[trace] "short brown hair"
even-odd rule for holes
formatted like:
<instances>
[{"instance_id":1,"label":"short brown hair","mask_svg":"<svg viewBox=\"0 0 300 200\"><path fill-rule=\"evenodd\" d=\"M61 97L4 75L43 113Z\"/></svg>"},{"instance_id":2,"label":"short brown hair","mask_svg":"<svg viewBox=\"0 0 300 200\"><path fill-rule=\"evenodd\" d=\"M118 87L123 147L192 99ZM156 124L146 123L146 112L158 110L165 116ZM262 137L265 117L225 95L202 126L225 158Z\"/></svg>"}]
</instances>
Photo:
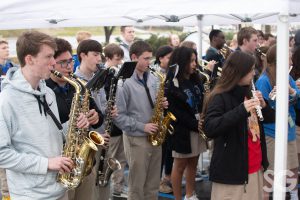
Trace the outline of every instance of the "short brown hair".
<instances>
[{"instance_id":1,"label":"short brown hair","mask_svg":"<svg viewBox=\"0 0 300 200\"><path fill-rule=\"evenodd\" d=\"M138 57L142 55L145 52L152 52L152 48L151 47L147 42L140 40L135 42L131 45L130 50L130 59L133 54L134 54Z\"/></svg>"},{"instance_id":2,"label":"short brown hair","mask_svg":"<svg viewBox=\"0 0 300 200\"><path fill-rule=\"evenodd\" d=\"M105 58L106 57L110 59L111 59L115 56L113 55L119 56L123 58L124 57L124 53L122 49L121 49L119 45L115 44L111 43L113 44L108 44L104 49Z\"/></svg>"},{"instance_id":3,"label":"short brown hair","mask_svg":"<svg viewBox=\"0 0 300 200\"><path fill-rule=\"evenodd\" d=\"M87 39L88 40L84 40L78 45L77 49L77 53L79 61L81 62L82 58L81 58L80 54L83 53L86 55L89 53L87 52L98 52L102 54L102 46L99 42L95 40Z\"/></svg>"},{"instance_id":4,"label":"short brown hair","mask_svg":"<svg viewBox=\"0 0 300 200\"><path fill-rule=\"evenodd\" d=\"M257 30L252 27L245 27L243 28L238 32L237 37L238 45L241 46L243 45L243 40L246 39L249 41L252 35L253 34L257 34Z\"/></svg>"},{"instance_id":5,"label":"short brown hair","mask_svg":"<svg viewBox=\"0 0 300 200\"><path fill-rule=\"evenodd\" d=\"M67 40L60 38L55 38L55 43L56 41L57 48L54 55L54 58L56 58L61 55L61 54L65 52L69 52L72 56L72 49L71 45Z\"/></svg>"},{"instance_id":6,"label":"short brown hair","mask_svg":"<svg viewBox=\"0 0 300 200\"><path fill-rule=\"evenodd\" d=\"M192 48L193 50L194 46L197 46L195 45L197 44L192 41L183 41L182 43L181 41L180 47L185 46L183 47Z\"/></svg>"},{"instance_id":7,"label":"short brown hair","mask_svg":"<svg viewBox=\"0 0 300 200\"><path fill-rule=\"evenodd\" d=\"M78 43L79 43L84 40L89 39L91 38L92 34L90 32L86 31L78 31L76 34L76 39Z\"/></svg>"},{"instance_id":8,"label":"short brown hair","mask_svg":"<svg viewBox=\"0 0 300 200\"><path fill-rule=\"evenodd\" d=\"M121 25L120 30L123 34L125 31L126 27L134 27L129 25L127 26L122 26Z\"/></svg>"},{"instance_id":9,"label":"short brown hair","mask_svg":"<svg viewBox=\"0 0 300 200\"><path fill-rule=\"evenodd\" d=\"M40 51L42 45L46 45L50 47L55 51L57 47L54 38L44 33L36 31L26 31L28 32L23 32L21 36L19 36L19 37L16 44L17 56L20 63L21 67L24 67L26 63L25 62L25 57L28 55L36 56Z\"/></svg>"},{"instance_id":10,"label":"short brown hair","mask_svg":"<svg viewBox=\"0 0 300 200\"><path fill-rule=\"evenodd\" d=\"M270 33L265 33L267 34L264 34L263 38L264 36L264 40L268 40L271 36L271 38L275 38L275 36Z\"/></svg>"}]
</instances>

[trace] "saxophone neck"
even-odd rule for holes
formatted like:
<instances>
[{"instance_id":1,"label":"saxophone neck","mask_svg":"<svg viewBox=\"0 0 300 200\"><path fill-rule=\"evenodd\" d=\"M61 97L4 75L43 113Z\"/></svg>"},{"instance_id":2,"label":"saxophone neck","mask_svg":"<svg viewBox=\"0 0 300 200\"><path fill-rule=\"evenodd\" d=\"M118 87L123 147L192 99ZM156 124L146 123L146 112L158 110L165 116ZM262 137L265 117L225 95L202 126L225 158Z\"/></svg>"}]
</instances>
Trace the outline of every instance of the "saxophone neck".
<instances>
[{"instance_id":1,"label":"saxophone neck","mask_svg":"<svg viewBox=\"0 0 300 200\"><path fill-rule=\"evenodd\" d=\"M82 90L82 88L80 84L75 80L71 77L67 77L65 76L61 73L55 70L51 70L51 73L55 76L62 79L70 84L74 87L77 94L79 94Z\"/></svg>"}]
</instances>

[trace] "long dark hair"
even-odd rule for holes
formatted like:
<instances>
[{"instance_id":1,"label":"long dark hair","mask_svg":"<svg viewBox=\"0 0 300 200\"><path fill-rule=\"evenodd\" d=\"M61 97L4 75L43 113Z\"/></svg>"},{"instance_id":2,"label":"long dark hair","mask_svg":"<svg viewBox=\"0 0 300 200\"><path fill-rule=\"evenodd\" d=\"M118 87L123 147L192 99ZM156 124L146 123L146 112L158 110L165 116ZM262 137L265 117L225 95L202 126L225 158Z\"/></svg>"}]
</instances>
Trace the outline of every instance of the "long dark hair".
<instances>
[{"instance_id":1,"label":"long dark hair","mask_svg":"<svg viewBox=\"0 0 300 200\"><path fill-rule=\"evenodd\" d=\"M274 87L276 84L276 61L277 63L276 56L276 45L272 45L267 52L266 56L267 58L267 67L265 71L267 75L269 78L271 86Z\"/></svg>"},{"instance_id":2,"label":"long dark hair","mask_svg":"<svg viewBox=\"0 0 300 200\"><path fill-rule=\"evenodd\" d=\"M191 58L194 53L196 55L193 49L185 47L177 47L173 52L170 58L169 65L170 66L174 64L177 64L179 67L178 73L176 77L180 83L181 82L184 80L184 75L186 71L187 71L189 67L191 62Z\"/></svg>"},{"instance_id":3,"label":"long dark hair","mask_svg":"<svg viewBox=\"0 0 300 200\"><path fill-rule=\"evenodd\" d=\"M220 78L217 82L213 90L212 91L206 98L204 106L204 111L206 111L208 102L210 102L213 98L215 96L218 94L232 90L239 82L242 78L248 74L252 70L255 63L255 58L252 56L248 54L241 51L236 51L230 54L230 55L224 64L223 68L222 69L222 74Z\"/></svg>"},{"instance_id":4,"label":"long dark hair","mask_svg":"<svg viewBox=\"0 0 300 200\"><path fill-rule=\"evenodd\" d=\"M160 64L160 58L161 58L167 55L173 51L173 48L171 46L165 45L160 47L159 47L156 52L156 57L155 64Z\"/></svg>"},{"instance_id":5,"label":"long dark hair","mask_svg":"<svg viewBox=\"0 0 300 200\"><path fill-rule=\"evenodd\" d=\"M294 51L292 56L293 68L291 72L292 73L290 73L294 80L296 80L300 78L300 47L296 47Z\"/></svg>"},{"instance_id":6,"label":"long dark hair","mask_svg":"<svg viewBox=\"0 0 300 200\"><path fill-rule=\"evenodd\" d=\"M193 55L197 56L197 54L195 50L191 48L183 47L184 46L180 47L179 47L174 50L170 58L169 65L170 66L174 64L178 64L179 68L177 76L178 81L180 82L184 80L184 75L190 66L192 54ZM197 78L195 76L193 73L190 77L190 81L191 79L192 81Z\"/></svg>"}]
</instances>

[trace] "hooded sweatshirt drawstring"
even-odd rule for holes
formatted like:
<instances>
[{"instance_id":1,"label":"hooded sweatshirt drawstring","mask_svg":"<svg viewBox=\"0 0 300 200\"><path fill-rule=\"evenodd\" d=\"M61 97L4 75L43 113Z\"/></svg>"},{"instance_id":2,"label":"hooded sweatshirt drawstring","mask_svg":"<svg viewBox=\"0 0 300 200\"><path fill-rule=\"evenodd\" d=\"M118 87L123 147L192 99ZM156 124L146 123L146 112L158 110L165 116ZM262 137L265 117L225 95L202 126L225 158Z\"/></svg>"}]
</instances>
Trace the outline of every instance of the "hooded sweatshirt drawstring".
<instances>
[{"instance_id":1,"label":"hooded sweatshirt drawstring","mask_svg":"<svg viewBox=\"0 0 300 200\"><path fill-rule=\"evenodd\" d=\"M42 102L39 95L34 95L38 102L39 109L41 116L42 114L42 108L41 108L43 104L44 112L45 116L47 116L46 107L45 105L46 103L45 99L46 101L45 96L42 96L42 97L44 100L44 102Z\"/></svg>"},{"instance_id":2,"label":"hooded sweatshirt drawstring","mask_svg":"<svg viewBox=\"0 0 300 200\"><path fill-rule=\"evenodd\" d=\"M44 95L42 96L34 95L36 98L39 104L39 107L41 115L42 115L41 105L42 105L44 109L44 113L46 117L47 116L47 112L53 120L56 125L57 126L59 130L63 130L63 128L60 122L56 117L52 111L51 110L48 104ZM44 101L44 102L40 99L42 98Z\"/></svg>"}]
</instances>

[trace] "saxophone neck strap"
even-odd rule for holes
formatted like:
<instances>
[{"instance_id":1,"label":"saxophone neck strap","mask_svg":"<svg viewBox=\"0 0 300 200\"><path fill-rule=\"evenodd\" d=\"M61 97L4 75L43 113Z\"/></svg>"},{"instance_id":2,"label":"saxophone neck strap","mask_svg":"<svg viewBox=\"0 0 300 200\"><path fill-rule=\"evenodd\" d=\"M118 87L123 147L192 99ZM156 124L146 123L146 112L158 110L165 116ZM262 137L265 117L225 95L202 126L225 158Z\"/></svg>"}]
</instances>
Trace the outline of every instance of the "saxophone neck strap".
<instances>
[{"instance_id":1,"label":"saxophone neck strap","mask_svg":"<svg viewBox=\"0 0 300 200\"><path fill-rule=\"evenodd\" d=\"M138 75L137 76L139 82L141 82L145 89L148 99L152 109L154 108L154 104L152 99L150 93L149 89L147 85L147 74L144 73L143 78L144 79L140 79Z\"/></svg>"},{"instance_id":2,"label":"saxophone neck strap","mask_svg":"<svg viewBox=\"0 0 300 200\"><path fill-rule=\"evenodd\" d=\"M44 101L43 102L40 98L40 96L36 95L34 95L37 100L39 104L39 108L41 104L42 105L44 109L45 114L46 116L46 113L50 115L56 125L59 130L63 130L63 128L61 124L57 118L56 118L55 114L51 111L50 107L49 107L47 102L45 96L43 96ZM40 110L41 112L41 107Z\"/></svg>"}]
</instances>

